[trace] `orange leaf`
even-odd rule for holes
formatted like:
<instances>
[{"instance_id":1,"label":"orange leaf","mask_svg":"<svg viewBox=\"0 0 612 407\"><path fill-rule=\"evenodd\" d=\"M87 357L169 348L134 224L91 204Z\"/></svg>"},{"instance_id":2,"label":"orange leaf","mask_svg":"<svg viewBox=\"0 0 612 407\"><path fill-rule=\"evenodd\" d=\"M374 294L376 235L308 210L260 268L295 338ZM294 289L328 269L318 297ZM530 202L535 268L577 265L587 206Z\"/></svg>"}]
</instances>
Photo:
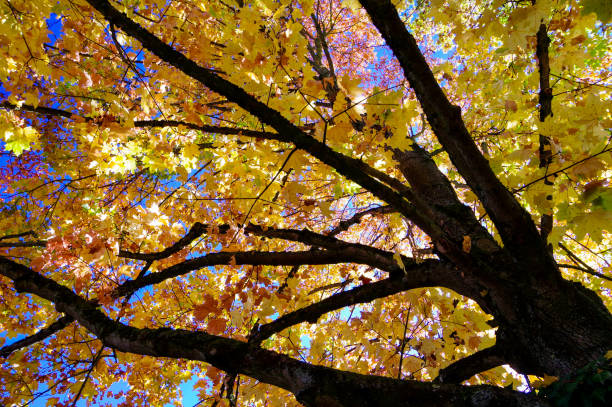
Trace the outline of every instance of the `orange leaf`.
<instances>
[{"instance_id":1,"label":"orange leaf","mask_svg":"<svg viewBox=\"0 0 612 407\"><path fill-rule=\"evenodd\" d=\"M193 309L193 314L196 319L200 321L202 321L207 317L210 312L209 308L204 305L196 305Z\"/></svg>"},{"instance_id":2,"label":"orange leaf","mask_svg":"<svg viewBox=\"0 0 612 407\"><path fill-rule=\"evenodd\" d=\"M476 336L471 336L468 340L468 345L473 349L477 349L481 342L481 338L475 335Z\"/></svg>"},{"instance_id":3,"label":"orange leaf","mask_svg":"<svg viewBox=\"0 0 612 407\"><path fill-rule=\"evenodd\" d=\"M469 253L471 250L471 240L470 236L465 235L463 239L462 248L464 252Z\"/></svg>"},{"instance_id":4,"label":"orange leaf","mask_svg":"<svg viewBox=\"0 0 612 407\"><path fill-rule=\"evenodd\" d=\"M210 318L207 325L207 332L214 335L217 334L221 333L225 330L227 322L227 320L223 318Z\"/></svg>"},{"instance_id":5,"label":"orange leaf","mask_svg":"<svg viewBox=\"0 0 612 407\"><path fill-rule=\"evenodd\" d=\"M216 300L209 294L205 294L203 303L194 307L193 312L195 318L201 321L203 321L210 313L214 313L218 312L218 304Z\"/></svg>"}]
</instances>

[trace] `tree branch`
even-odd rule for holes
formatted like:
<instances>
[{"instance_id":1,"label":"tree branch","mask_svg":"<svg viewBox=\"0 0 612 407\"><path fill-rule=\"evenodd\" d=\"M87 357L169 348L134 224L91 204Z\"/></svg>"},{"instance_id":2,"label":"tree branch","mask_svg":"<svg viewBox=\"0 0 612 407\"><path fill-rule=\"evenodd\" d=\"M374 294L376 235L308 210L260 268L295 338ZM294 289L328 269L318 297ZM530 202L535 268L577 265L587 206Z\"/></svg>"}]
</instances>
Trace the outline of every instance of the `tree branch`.
<instances>
[{"instance_id":1,"label":"tree branch","mask_svg":"<svg viewBox=\"0 0 612 407\"><path fill-rule=\"evenodd\" d=\"M13 352L17 350L31 345L41 341L63 329L75 320L71 316L64 316L59 319L47 327L42 329L36 333L13 343L0 348L0 357L6 358Z\"/></svg>"},{"instance_id":2,"label":"tree branch","mask_svg":"<svg viewBox=\"0 0 612 407\"><path fill-rule=\"evenodd\" d=\"M441 172L429 154L417 145L413 143L413 149L409 151L394 150L394 158L399 162L399 168L404 176L408 181L414 193L420 196L431 208L436 221L441 225L447 236L454 240L460 246L465 236L469 236L474 242L479 241L479 246L488 246L487 254L500 251L500 248L490 234L479 222L471 208L461 202L447 177ZM473 249L478 250L477 245Z\"/></svg>"},{"instance_id":3,"label":"tree branch","mask_svg":"<svg viewBox=\"0 0 612 407\"><path fill-rule=\"evenodd\" d=\"M540 87L539 94L539 118L540 122L544 122L548 116L552 116L552 102L553 96L550 84L549 48L550 40L547 34L547 27L543 22L539 27L536 37L536 56L538 60L539 74L539 83ZM550 140L546 135L539 134L539 167L544 168L547 174L548 168L552 161L552 153ZM552 209L542 214L540 221L540 234L545 242L553 228L553 214ZM545 184L550 185L553 183L545 179ZM552 201L552 195L548 194L547 199ZM549 246L551 253L553 246Z\"/></svg>"},{"instance_id":4,"label":"tree branch","mask_svg":"<svg viewBox=\"0 0 612 407\"><path fill-rule=\"evenodd\" d=\"M136 290L144 287L162 282L168 279L174 278L205 267L219 265L267 265L271 266L314 265L320 265L344 263L356 263L369 265L394 274L400 273L402 269L393 260L393 264L381 257L375 258L353 247L344 247L340 249L287 252L262 252L258 251L242 252L227 252L213 253L187 260L158 272L142 276L134 280L129 280L118 286L112 294L115 298L127 295Z\"/></svg>"},{"instance_id":5,"label":"tree branch","mask_svg":"<svg viewBox=\"0 0 612 407\"><path fill-rule=\"evenodd\" d=\"M326 235L319 234L308 230L279 229L250 224L244 228L245 234L251 234L264 237L282 239L299 242L328 249L349 249L356 253L355 259L363 260L369 257L368 264L376 263L379 269L399 272L400 269L393 257L393 253L362 244L348 242ZM168 257L178 252L203 234L214 230L224 234L229 229L229 225L221 225L215 226L207 225L197 222L191 228L186 235L171 246L159 252L149 253L135 253L120 249L119 257L141 260L150 262ZM413 263L412 259L402 256L402 260L405 265Z\"/></svg>"},{"instance_id":6,"label":"tree branch","mask_svg":"<svg viewBox=\"0 0 612 407\"><path fill-rule=\"evenodd\" d=\"M600 278L605 279L612 282L612 278L609 277L595 270L572 252L565 246L559 241L558 246L565 251L570 259L577 264L584 266L582 267L572 267L569 265L560 265L560 267L572 268L576 268L584 272Z\"/></svg>"},{"instance_id":7,"label":"tree branch","mask_svg":"<svg viewBox=\"0 0 612 407\"><path fill-rule=\"evenodd\" d=\"M249 224L245 229L245 233L250 233L271 238L277 238L299 242L328 249L348 249L354 251L357 255L356 259L363 261L368 258L369 264L376 263L379 269L397 273L401 271L393 257L393 253L362 244L346 242L333 237L320 234L306 230L263 228L257 225ZM402 260L406 265L411 264L415 261L409 257L402 256Z\"/></svg>"},{"instance_id":8,"label":"tree branch","mask_svg":"<svg viewBox=\"0 0 612 407\"><path fill-rule=\"evenodd\" d=\"M279 332L289 327L303 322L316 323L319 317L329 312L348 306L360 303L368 303L375 299L389 296L397 293L415 288L433 286L444 286L459 292L466 292L458 273L446 264L436 260L426 260L425 262L407 267L406 272L400 279L392 277L372 283L359 286L350 290L334 295L308 306L285 315L272 322L260 326L250 341L254 343L258 343Z\"/></svg>"},{"instance_id":9,"label":"tree branch","mask_svg":"<svg viewBox=\"0 0 612 407\"><path fill-rule=\"evenodd\" d=\"M328 231L327 236L335 236L347 230L352 226L360 222L363 217L368 215L381 214L385 214L392 213L396 211L393 207L387 206L380 206L359 212L355 214L350 218L339 222L337 226L329 232Z\"/></svg>"},{"instance_id":10,"label":"tree branch","mask_svg":"<svg viewBox=\"0 0 612 407\"><path fill-rule=\"evenodd\" d=\"M124 250L119 250L119 257L146 261L150 262L166 258L178 252L205 233L217 229L221 234L230 229L228 225L221 225L216 227L196 222L191 228L187 234L171 246L159 252L149 253L137 253Z\"/></svg>"},{"instance_id":11,"label":"tree branch","mask_svg":"<svg viewBox=\"0 0 612 407\"><path fill-rule=\"evenodd\" d=\"M416 207L410 204L402 194L408 193L409 189L404 185L400 194L396 187L402 184L397 180L369 166L360 160L343 155L305 133L278 112L248 93L244 89L219 76L212 71L201 66L159 39L153 34L116 9L106 0L87 0L89 4L104 16L109 23L121 28L124 32L138 40L145 48L161 59L215 92L225 97L259 119L265 124L275 129L278 133L277 137L293 144L333 168L348 179L360 185L382 200L393 206L405 216L414 221L418 226L429 234L435 236L440 234L439 227L427 217L426 207L418 206L418 200L414 200Z\"/></svg>"},{"instance_id":12,"label":"tree branch","mask_svg":"<svg viewBox=\"0 0 612 407\"><path fill-rule=\"evenodd\" d=\"M434 381L442 383L460 383L479 373L501 365L507 363L502 356L498 345L481 350L471 355L461 359L453 363L445 368L440 370L438 376Z\"/></svg>"},{"instance_id":13,"label":"tree branch","mask_svg":"<svg viewBox=\"0 0 612 407\"><path fill-rule=\"evenodd\" d=\"M222 370L244 374L264 383L272 384L292 392L300 402L307 406L333 405L340 406L411 406L415 405L472 407L504 405L509 406L547 406L544 402L531 395L490 386L462 386L442 383L436 384L400 380L383 377L363 375L305 363L275 352L251 346L246 343L201 332L164 328L159 329L135 328L110 319L92 304L66 288L26 267L0 256L0 274L12 280L18 292L32 293L53 303L57 310L71 316L108 346L120 351L152 356L204 361Z\"/></svg>"},{"instance_id":14,"label":"tree branch","mask_svg":"<svg viewBox=\"0 0 612 407\"><path fill-rule=\"evenodd\" d=\"M139 128L148 128L183 127L208 133L228 135L233 135L277 141L295 144L297 145L293 139L282 134L272 132L251 130L242 128L208 125L199 125L192 123L176 120L140 120L134 122L134 127ZM350 161L346 165L351 165L362 171L366 174L390 187L396 192L403 194L406 198L411 199L412 195L410 189L398 180L381 171L374 168L359 160L354 159L335 152L324 144L312 139L318 147L323 146L325 150L331 151L342 159ZM0 104L0 108L29 111L50 116L72 118L77 116L68 111L40 106L36 107L24 104L18 105L5 101ZM78 116L82 119L89 122L94 122L93 118ZM207 143L200 146L210 148L213 144ZM296 130L302 132L297 127Z\"/></svg>"},{"instance_id":15,"label":"tree branch","mask_svg":"<svg viewBox=\"0 0 612 407\"><path fill-rule=\"evenodd\" d=\"M546 179L549 177L562 173L567 170L582 163L598 156L606 153L612 151L612 147L607 147L607 144L606 147L600 151L583 159L577 161L567 166L557 170L553 172L538 178L531 181L519 188L513 190L513 193L517 193L525 189L538 182Z\"/></svg>"},{"instance_id":16,"label":"tree branch","mask_svg":"<svg viewBox=\"0 0 612 407\"><path fill-rule=\"evenodd\" d=\"M542 256L546 251L546 246L530 216L521 206L495 175L488 163L473 141L462 119L460 108L452 105L437 82L414 38L408 31L390 0L360 0L375 25L399 61L405 76L414 90L419 101L436 136L448 154L455 166L481 201L498 230L506 248L516 256L520 256L540 266L534 272L546 273L556 269L551 256Z\"/></svg>"},{"instance_id":17,"label":"tree branch","mask_svg":"<svg viewBox=\"0 0 612 407\"><path fill-rule=\"evenodd\" d=\"M542 23L539 27L536 37L537 41L536 48L536 56L538 61L540 90L539 91L539 118L540 122L544 122L548 116L552 116L552 101L553 97L552 90L550 83L549 49L550 39L547 34L547 29L546 25ZM540 157L539 168L546 168L552 161L552 153L550 149L551 145L549 140L546 136L540 135L540 142L539 151Z\"/></svg>"},{"instance_id":18,"label":"tree branch","mask_svg":"<svg viewBox=\"0 0 612 407\"><path fill-rule=\"evenodd\" d=\"M0 107L7 110L22 111L28 111L44 115L58 117L71 118L74 116L71 112L59 109L42 106L35 107L31 105L25 104L19 104L21 105L14 104L8 101L4 101L0 103Z\"/></svg>"},{"instance_id":19,"label":"tree branch","mask_svg":"<svg viewBox=\"0 0 612 407\"><path fill-rule=\"evenodd\" d=\"M247 137L253 137L272 140L276 140L290 143L290 140L275 133L269 132L252 130L243 128L208 125L199 125L192 123L176 120L138 120L134 122L134 128L154 128L177 127L181 126L190 129L210 133L228 135L241 135ZM72 119L77 117L88 122L95 122L95 118L80 116L72 113L68 111L59 109L42 106L35 107L27 104L16 105L8 101L0 102L0 107L8 110L23 111L27 111L48 116L57 117L62 117Z\"/></svg>"},{"instance_id":20,"label":"tree branch","mask_svg":"<svg viewBox=\"0 0 612 407\"><path fill-rule=\"evenodd\" d=\"M4 247L8 248L21 247L45 247L47 242L45 241L33 241L31 242L0 242L0 248Z\"/></svg>"},{"instance_id":21,"label":"tree branch","mask_svg":"<svg viewBox=\"0 0 612 407\"><path fill-rule=\"evenodd\" d=\"M359 287L344 293L338 294L300 310L295 311L259 328L251 341L261 341L272 335L300 322L309 321L313 323L322 315L333 310L354 304L366 302L413 288L428 286L443 286L469 296L476 295L475 291L468 288L463 279L459 279L457 271L436 260L428 260L423 263L415 263L413 259L401 256L406 272L402 270L390 252L364 245L346 242L332 237L305 230L263 228L257 225L250 224L244 229L247 234L297 241L305 244L322 247L331 250L342 251L345 255L351 253L352 262L368 264L391 273L391 277L385 280ZM232 257L237 264L287 264L293 264L295 256L304 259L306 254L312 254L308 263L295 264L294 267L305 264L320 264L320 260L312 260L319 255L328 256L329 251L313 249L306 252L283 253L279 258L279 253L271 252L242 252L210 254L199 258L199 262L208 260L207 265L232 264ZM114 290L113 296L127 295L137 289L190 271L196 269L182 263L146 277L139 276L135 280L127 281ZM146 254L121 252L123 257L151 261L166 257L169 252L174 253L212 227L196 223L185 237L170 248L161 252ZM221 225L219 230L228 230L228 225ZM334 256L334 263L343 259Z\"/></svg>"},{"instance_id":22,"label":"tree branch","mask_svg":"<svg viewBox=\"0 0 612 407\"><path fill-rule=\"evenodd\" d=\"M3 240L17 238L28 236L38 237L36 233L33 231L27 231L21 233L5 235L4 236L0 236L0 241Z\"/></svg>"}]
</instances>

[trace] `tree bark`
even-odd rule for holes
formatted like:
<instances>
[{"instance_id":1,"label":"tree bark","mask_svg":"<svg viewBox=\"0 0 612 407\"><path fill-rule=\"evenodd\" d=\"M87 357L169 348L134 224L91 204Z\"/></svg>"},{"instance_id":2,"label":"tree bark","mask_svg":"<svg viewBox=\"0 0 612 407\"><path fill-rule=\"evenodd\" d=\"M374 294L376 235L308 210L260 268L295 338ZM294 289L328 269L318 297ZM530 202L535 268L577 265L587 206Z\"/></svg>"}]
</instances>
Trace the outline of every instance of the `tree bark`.
<instances>
[{"instance_id":1,"label":"tree bark","mask_svg":"<svg viewBox=\"0 0 612 407\"><path fill-rule=\"evenodd\" d=\"M507 362L521 373L562 376L570 373L612 349L612 317L598 296L581 285L563 279L542 235L529 214L497 178L471 138L458 107L452 105L440 87L412 35L407 30L390 0L359 0L398 60L417 97L435 134L455 166L482 203L502 237L503 248L458 198L451 184L426 152L417 146L411 151L395 151L398 167L411 187L361 161L340 153L300 130L295 124L236 85L192 61L114 8L107 0L87 0L111 24L141 42L145 49L251 114L277 132L257 132L211 126L208 130L226 134L238 134L292 143L355 182L389 205L383 211L397 211L430 235L439 259L420 263L403 256L400 264L392 253L356 243L345 242L333 237L364 216L355 217L326 235L303 230L265 228L249 224L244 233L299 242L313 246L313 250L293 252L222 252L189 259L160 271L120 283L112 294L116 298L129 295L138 289L213 265L316 265L349 262L364 264L389 272L390 278L335 295L259 327L249 343L199 332L170 329L139 329L114 321L99 310L95 302L85 300L67 288L25 266L0 256L0 274L12 280L17 291L32 294L52 302L58 311L66 314L61 324L49 327L31 341L75 320L102 341L104 345L120 351L162 357L203 361L228 372L243 374L290 391L306 406L543 406L547 404L533 395L487 386L463 386L454 384L484 370ZM356 374L306 363L259 347L261 340L294 324L315 321L322 315L343 306L369 301L408 289L434 286L446 287L475 300L498 323L497 343L442 370L436 384ZM154 262L181 251L209 229L197 222L184 237L167 249L154 253L120 252L124 258ZM71 113L52 108L37 107L29 110L69 119ZM185 125L175 121L138 121L141 127ZM461 246L466 237L473 243L469 251ZM206 131L205 126L189 127Z\"/></svg>"},{"instance_id":2,"label":"tree bark","mask_svg":"<svg viewBox=\"0 0 612 407\"><path fill-rule=\"evenodd\" d=\"M560 376L570 373L588 362L600 357L612 347L612 317L599 297L579 284L563 280L553 258L530 216L495 176L483 155L478 150L463 122L459 108L452 105L435 79L415 40L407 30L390 0L359 0L398 60L423 109L436 136L449 155L453 163L482 203L498 230L504 243L504 251L511 256L481 258L476 252L475 264L487 264L491 266L482 274L482 268L474 270L474 275L480 284L487 289L486 308L500 324L496 342L510 358L509 362L519 371ZM495 277L488 271L492 268L498 270Z\"/></svg>"},{"instance_id":3,"label":"tree bark","mask_svg":"<svg viewBox=\"0 0 612 407\"><path fill-rule=\"evenodd\" d=\"M0 274L12 280L18 292L34 294L53 303L57 310L73 318L95 335L107 346L119 351L159 357L180 358L203 361L223 370L247 375L261 382L271 384L292 392L298 401L307 406L325 407L330 406L435 406L446 407L541 406L549 405L533 395L490 386L464 386L452 384L435 384L352 373L305 363L275 352L259 348L251 344L200 332L163 328L158 329L134 328L113 320L97 309L97 304L87 301L66 288L24 266L7 259L0 257Z\"/></svg>"}]
</instances>

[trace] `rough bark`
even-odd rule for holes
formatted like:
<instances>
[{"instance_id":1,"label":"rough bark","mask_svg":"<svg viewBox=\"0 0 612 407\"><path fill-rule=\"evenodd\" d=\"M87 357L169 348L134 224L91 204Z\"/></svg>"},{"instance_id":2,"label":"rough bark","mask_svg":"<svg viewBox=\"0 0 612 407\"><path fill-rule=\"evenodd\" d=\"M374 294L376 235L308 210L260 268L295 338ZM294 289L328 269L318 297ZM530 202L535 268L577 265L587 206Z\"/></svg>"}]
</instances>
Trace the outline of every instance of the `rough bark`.
<instances>
[{"instance_id":1,"label":"rough bark","mask_svg":"<svg viewBox=\"0 0 612 407\"><path fill-rule=\"evenodd\" d=\"M482 203L498 230L504 243L504 250L510 257L502 256L498 258L501 262L491 263L494 258L487 258L478 253L472 255L474 264L491 264L487 271L494 267L497 271L494 275L473 270L477 283L487 288L486 308L500 324L497 336L497 344L509 358L508 362L520 371L554 375L564 375L601 356L612 346L612 317L596 294L575 283L563 280L555 262L529 214L497 178L473 141L461 117L460 109L452 105L440 87L413 37L407 30L390 0L360 0L373 22L398 60L425 113L434 132L455 166Z\"/></svg>"},{"instance_id":2,"label":"rough bark","mask_svg":"<svg viewBox=\"0 0 612 407\"><path fill-rule=\"evenodd\" d=\"M553 97L552 90L550 86L550 73L549 52L550 39L547 33L547 28L545 24L540 24L536 37L536 56L538 61L540 90L539 91L539 118L540 122L544 122L548 116L552 116L552 101ZM539 136L539 168L545 168L545 173L548 173L548 167L552 162L552 146L548 137L541 134ZM553 213L550 211L541 215L540 226L540 234L545 241L552 230L553 224ZM547 177L543 182L547 185L554 184ZM552 200L552 195L548 194L547 199ZM552 246L549 250L552 251Z\"/></svg>"},{"instance_id":3,"label":"rough bark","mask_svg":"<svg viewBox=\"0 0 612 407\"><path fill-rule=\"evenodd\" d=\"M517 258L522 257L528 259L516 264L517 269L528 261L531 275L540 279L548 279L558 277L558 271L551 274L551 270L556 270L552 256L543 254L542 250L546 246L530 216L498 179L472 139L461 117L461 109L451 104L436 80L413 36L409 33L390 0L360 0L375 25L398 60L427 117L429 124L455 166L482 203L498 230L506 248Z\"/></svg>"},{"instance_id":4,"label":"rough bark","mask_svg":"<svg viewBox=\"0 0 612 407\"><path fill-rule=\"evenodd\" d=\"M501 354L500 348L495 345L491 347L484 349L457 361L443 369L441 369L435 381L447 383L460 383L478 373L485 371L503 364L505 359Z\"/></svg>"},{"instance_id":5,"label":"rough bark","mask_svg":"<svg viewBox=\"0 0 612 407\"><path fill-rule=\"evenodd\" d=\"M95 335L107 346L119 351L159 357L180 358L203 361L223 370L247 375L265 383L271 384L290 391L306 406L453 406L546 406L547 404L534 396L491 386L463 386L451 384L436 384L351 373L305 363L274 352L256 347L250 344L201 332L195 332L177 329L140 329L128 326L109 318L98 309L96 304L86 301L68 289L20 264L0 257L0 274L12 280L18 292L31 293L54 303L57 310L73 318Z\"/></svg>"},{"instance_id":6,"label":"rough bark","mask_svg":"<svg viewBox=\"0 0 612 407\"><path fill-rule=\"evenodd\" d=\"M460 202L450 183L424 151L396 152L397 163L411 187L356 159L340 154L312 137L241 88L191 60L114 8L107 0L87 0L110 23L141 42L142 46L165 62L241 107L277 132L251 132L244 130L215 128L208 130L270 139L293 144L355 182L389 205L387 210L400 212L431 236L440 260L429 260L419 264L405 257L399 266L392 254L375 248L335 239L336 230L326 236L305 230L267 229L250 225L244 231L265 237L296 241L322 248L296 252L221 252L190 259L163 270L122 283L113 293L116 298L131 294L134 290L213 265L311 265L353 262L369 265L391 273L389 279L355 288L289 314L259 328L250 344L201 332L167 329L137 329L112 320L97 309L97 304L80 297L67 288L11 260L0 257L0 274L12 280L17 291L33 294L52 302L58 311L77 321L111 348L137 354L204 361L227 372L240 373L290 391L305 405L322 406L365 405L498 406L546 405L534 396L487 386L462 386L453 384L496 365L507 362L523 373L564 375L603 355L612 345L612 317L596 294L575 283L563 280L543 238L528 213L497 178L471 138L458 107L452 105L436 81L416 43L389 0L360 0L402 67L423 108L435 134L456 167L483 204L502 237L504 247L499 246L466 206ZM496 345L459 361L440 372L439 383L423 383L350 373L301 362L257 346L260 340L299 322L313 322L322 314L346 305L369 301L414 287L443 286L475 300L499 325ZM152 262L175 254L209 229L198 223L183 238L169 248L155 253L120 252L123 257ZM70 118L63 110L36 107L35 112ZM173 121L140 122L140 127L183 125ZM340 232L361 219L361 215L337 226ZM470 236L473 249L462 250L461 241Z\"/></svg>"}]
</instances>

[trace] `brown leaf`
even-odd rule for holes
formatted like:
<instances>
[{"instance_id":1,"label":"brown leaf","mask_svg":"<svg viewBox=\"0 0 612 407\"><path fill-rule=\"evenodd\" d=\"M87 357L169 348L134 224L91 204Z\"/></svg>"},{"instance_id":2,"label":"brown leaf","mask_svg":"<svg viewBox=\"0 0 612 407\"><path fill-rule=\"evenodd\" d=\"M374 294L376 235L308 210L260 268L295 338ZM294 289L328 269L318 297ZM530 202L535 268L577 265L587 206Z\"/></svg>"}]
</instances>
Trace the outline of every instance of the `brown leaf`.
<instances>
[{"instance_id":1,"label":"brown leaf","mask_svg":"<svg viewBox=\"0 0 612 407\"><path fill-rule=\"evenodd\" d=\"M467 253L470 253L471 249L471 240L470 236L466 235L463 239L462 246L463 251Z\"/></svg>"},{"instance_id":2,"label":"brown leaf","mask_svg":"<svg viewBox=\"0 0 612 407\"><path fill-rule=\"evenodd\" d=\"M214 335L224 332L225 328L226 328L227 320L223 318L210 318L207 325L207 332Z\"/></svg>"},{"instance_id":3,"label":"brown leaf","mask_svg":"<svg viewBox=\"0 0 612 407\"><path fill-rule=\"evenodd\" d=\"M218 304L216 300L209 294L205 294L203 303L195 306L193 310L193 314L196 319L202 322L209 314L218 312Z\"/></svg>"},{"instance_id":4,"label":"brown leaf","mask_svg":"<svg viewBox=\"0 0 612 407\"><path fill-rule=\"evenodd\" d=\"M508 111L516 112L518 109L517 103L513 100L505 100L505 110Z\"/></svg>"}]
</instances>

